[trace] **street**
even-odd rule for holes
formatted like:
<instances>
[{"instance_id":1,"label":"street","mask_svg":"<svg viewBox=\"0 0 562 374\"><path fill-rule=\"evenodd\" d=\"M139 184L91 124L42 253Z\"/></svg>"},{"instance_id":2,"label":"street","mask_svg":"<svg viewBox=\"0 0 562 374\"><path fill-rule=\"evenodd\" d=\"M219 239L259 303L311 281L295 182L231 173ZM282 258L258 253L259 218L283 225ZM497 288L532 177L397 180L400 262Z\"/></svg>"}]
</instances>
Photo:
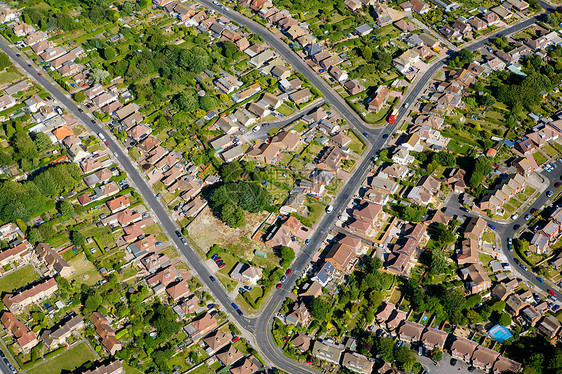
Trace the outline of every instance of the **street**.
<instances>
[{"instance_id":1,"label":"street","mask_svg":"<svg viewBox=\"0 0 562 374\"><path fill-rule=\"evenodd\" d=\"M24 71L36 81L73 116L84 123L93 133L104 135L109 143L109 148L149 208L160 223L164 232L182 253L195 276L199 278L234 321L256 339L255 347L267 362L292 374L309 373L316 373L316 370L287 358L273 342L271 328L275 314L315 254L322 246L331 228L365 178L372 165L372 159L386 144L387 138L382 135L392 135L408 111L408 108L400 107L395 124L382 128L373 128L365 125L341 97L334 91L283 42L262 26L233 11L227 12L206 0L198 1L210 8L247 27L264 38L266 42L289 62L295 70L304 74L323 94L326 102L333 106L352 127L368 135L367 140L371 146L364 159L344 186L332 204L335 210L330 214L325 214L315 231L310 238L310 244L302 248L301 252L292 265L293 273L289 275L280 290L271 290L272 294L257 317L253 318L238 315L231 305L231 300L221 284L209 281L211 274L196 251L189 245L184 245L174 233L178 228L171 218L167 209L155 197L143 176L129 158L128 153L110 136L109 132L83 111L64 93L52 84L44 75L39 76L38 71L44 72L17 55L4 41L0 39L0 48ZM435 62L414 85L404 102L412 104L422 91L438 69L443 67L448 57ZM517 32L536 21L535 17L522 22L502 31L503 35ZM507 251L504 241L513 234L513 225L498 226L502 240L502 247ZM494 34L468 47L472 50L479 48L494 38ZM544 204L547 199L542 194L534 204ZM539 283L530 272L527 278ZM507 253L508 258L513 262L513 253ZM538 283L545 289L546 285Z\"/></svg>"}]
</instances>

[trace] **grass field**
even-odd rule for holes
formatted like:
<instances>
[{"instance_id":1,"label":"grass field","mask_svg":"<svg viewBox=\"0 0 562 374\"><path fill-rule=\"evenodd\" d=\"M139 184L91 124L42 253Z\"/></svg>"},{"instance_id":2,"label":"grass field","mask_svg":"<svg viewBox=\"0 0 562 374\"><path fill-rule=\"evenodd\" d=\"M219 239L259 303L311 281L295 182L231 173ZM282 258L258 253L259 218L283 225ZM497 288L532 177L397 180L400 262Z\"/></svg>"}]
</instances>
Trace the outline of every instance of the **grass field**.
<instances>
[{"instance_id":1,"label":"grass field","mask_svg":"<svg viewBox=\"0 0 562 374\"><path fill-rule=\"evenodd\" d=\"M358 137L354 131L350 129L347 134L351 139L351 143L348 145L349 149L356 153L360 155L362 154L365 148L365 145L362 140Z\"/></svg>"},{"instance_id":2,"label":"grass field","mask_svg":"<svg viewBox=\"0 0 562 374\"><path fill-rule=\"evenodd\" d=\"M39 279L39 275L31 265L27 265L1 278L0 279L0 292L10 292L26 285L30 283L35 280Z\"/></svg>"},{"instance_id":3,"label":"grass field","mask_svg":"<svg viewBox=\"0 0 562 374\"><path fill-rule=\"evenodd\" d=\"M94 353L86 343L81 343L64 352L52 359L27 371L28 374L58 374L62 372L70 372L88 362L97 359Z\"/></svg>"},{"instance_id":4,"label":"grass field","mask_svg":"<svg viewBox=\"0 0 562 374\"><path fill-rule=\"evenodd\" d=\"M102 278L100 274L92 263L86 259L86 256L82 253L81 253L70 260L69 263L74 269L74 271L71 278L75 280L79 283L83 283L88 285L92 285L98 282Z\"/></svg>"},{"instance_id":5,"label":"grass field","mask_svg":"<svg viewBox=\"0 0 562 374\"><path fill-rule=\"evenodd\" d=\"M9 83L15 80L21 76L21 74L14 68L10 68L5 71L1 73L0 74L0 85L8 84Z\"/></svg>"},{"instance_id":6,"label":"grass field","mask_svg":"<svg viewBox=\"0 0 562 374\"><path fill-rule=\"evenodd\" d=\"M539 166L543 164L547 161L546 157L539 152L535 152L533 155L533 157Z\"/></svg>"}]
</instances>

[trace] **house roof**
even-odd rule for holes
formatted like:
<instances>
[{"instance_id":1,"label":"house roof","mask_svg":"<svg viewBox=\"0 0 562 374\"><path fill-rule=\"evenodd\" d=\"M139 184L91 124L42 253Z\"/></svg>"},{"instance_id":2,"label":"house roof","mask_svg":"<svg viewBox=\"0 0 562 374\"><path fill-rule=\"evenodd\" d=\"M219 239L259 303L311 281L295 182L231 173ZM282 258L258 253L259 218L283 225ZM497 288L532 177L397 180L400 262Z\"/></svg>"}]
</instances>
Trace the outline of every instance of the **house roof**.
<instances>
[{"instance_id":1,"label":"house roof","mask_svg":"<svg viewBox=\"0 0 562 374\"><path fill-rule=\"evenodd\" d=\"M225 366L229 366L233 364L243 357L243 353L238 350L231 344L224 350L216 355L217 359Z\"/></svg>"}]
</instances>

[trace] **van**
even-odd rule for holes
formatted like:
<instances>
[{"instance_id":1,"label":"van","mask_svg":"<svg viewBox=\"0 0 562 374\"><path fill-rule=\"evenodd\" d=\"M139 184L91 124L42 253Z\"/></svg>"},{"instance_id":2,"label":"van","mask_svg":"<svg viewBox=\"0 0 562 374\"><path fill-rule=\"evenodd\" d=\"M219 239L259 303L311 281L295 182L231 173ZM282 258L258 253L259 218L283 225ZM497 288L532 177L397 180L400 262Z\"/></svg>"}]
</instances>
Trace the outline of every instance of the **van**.
<instances>
[{"instance_id":1,"label":"van","mask_svg":"<svg viewBox=\"0 0 562 374\"><path fill-rule=\"evenodd\" d=\"M98 132L98 137L103 141L105 141L105 139L104 135L100 132L99 134Z\"/></svg>"}]
</instances>

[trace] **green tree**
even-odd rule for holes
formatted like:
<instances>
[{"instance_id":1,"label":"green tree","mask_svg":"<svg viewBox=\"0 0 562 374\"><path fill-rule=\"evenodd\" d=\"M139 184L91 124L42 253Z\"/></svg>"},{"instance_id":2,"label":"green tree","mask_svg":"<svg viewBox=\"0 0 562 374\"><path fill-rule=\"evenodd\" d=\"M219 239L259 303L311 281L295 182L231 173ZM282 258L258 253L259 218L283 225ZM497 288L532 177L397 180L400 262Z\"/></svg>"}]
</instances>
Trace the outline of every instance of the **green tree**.
<instances>
[{"instance_id":1,"label":"green tree","mask_svg":"<svg viewBox=\"0 0 562 374\"><path fill-rule=\"evenodd\" d=\"M0 52L0 70L3 70L7 68L8 67L12 66L12 63L8 56L8 55L4 54L6 53Z\"/></svg>"},{"instance_id":2,"label":"green tree","mask_svg":"<svg viewBox=\"0 0 562 374\"><path fill-rule=\"evenodd\" d=\"M219 173L222 179L225 183L232 182L239 180L244 171L240 163L236 160L229 163L222 164L220 168Z\"/></svg>"},{"instance_id":3,"label":"green tree","mask_svg":"<svg viewBox=\"0 0 562 374\"><path fill-rule=\"evenodd\" d=\"M529 243L527 240L523 239L516 239L514 244L515 248L519 253L523 254L529 250Z\"/></svg>"},{"instance_id":4,"label":"green tree","mask_svg":"<svg viewBox=\"0 0 562 374\"><path fill-rule=\"evenodd\" d=\"M365 46L365 47L362 52L362 55L366 62L368 62L372 59L373 55L373 51L372 50L369 46Z\"/></svg>"},{"instance_id":5,"label":"green tree","mask_svg":"<svg viewBox=\"0 0 562 374\"><path fill-rule=\"evenodd\" d=\"M394 356L399 368L403 369L401 370L411 371L416 363L417 362L413 351L409 347L405 346L402 346L395 350Z\"/></svg>"},{"instance_id":6,"label":"green tree","mask_svg":"<svg viewBox=\"0 0 562 374\"><path fill-rule=\"evenodd\" d=\"M43 241L43 238L39 230L39 229L34 227L29 230L28 239L32 244L36 244Z\"/></svg>"},{"instance_id":7,"label":"green tree","mask_svg":"<svg viewBox=\"0 0 562 374\"><path fill-rule=\"evenodd\" d=\"M71 234L71 239L72 243L76 246L81 246L85 241L85 235L78 231L72 231Z\"/></svg>"},{"instance_id":8,"label":"green tree","mask_svg":"<svg viewBox=\"0 0 562 374\"><path fill-rule=\"evenodd\" d=\"M71 218L75 211L74 206L69 202L65 200L64 200L59 203L59 207L58 208L61 215L65 220Z\"/></svg>"},{"instance_id":9,"label":"green tree","mask_svg":"<svg viewBox=\"0 0 562 374\"><path fill-rule=\"evenodd\" d=\"M83 91L79 91L79 92L74 93L73 98L78 102L82 102L86 100L86 97L84 92Z\"/></svg>"},{"instance_id":10,"label":"green tree","mask_svg":"<svg viewBox=\"0 0 562 374\"><path fill-rule=\"evenodd\" d=\"M117 55L115 48L112 46L108 46L103 49L103 58L106 60L113 60Z\"/></svg>"},{"instance_id":11,"label":"green tree","mask_svg":"<svg viewBox=\"0 0 562 374\"><path fill-rule=\"evenodd\" d=\"M375 342L375 347L376 351L380 354L381 359L387 362L393 362L395 358L394 357L394 345L395 343L393 339L389 337L378 338Z\"/></svg>"},{"instance_id":12,"label":"green tree","mask_svg":"<svg viewBox=\"0 0 562 374\"><path fill-rule=\"evenodd\" d=\"M174 102L179 109L187 112L191 112L198 109L199 107L199 103L197 98L193 95L189 94L185 92L183 92L179 94L174 98Z\"/></svg>"},{"instance_id":13,"label":"green tree","mask_svg":"<svg viewBox=\"0 0 562 374\"><path fill-rule=\"evenodd\" d=\"M208 111L212 110L216 108L218 104L216 98L212 96L207 95L200 98L199 101L200 106L202 110Z\"/></svg>"},{"instance_id":14,"label":"green tree","mask_svg":"<svg viewBox=\"0 0 562 374\"><path fill-rule=\"evenodd\" d=\"M91 292L87 297L84 303L84 310L87 312L91 312L89 313L96 311L101 306L103 302L103 298L100 294L96 292Z\"/></svg>"},{"instance_id":15,"label":"green tree","mask_svg":"<svg viewBox=\"0 0 562 374\"><path fill-rule=\"evenodd\" d=\"M499 321L498 321L501 326L507 326L511 325L512 322L511 317L510 315L506 313L502 313L499 318Z\"/></svg>"},{"instance_id":16,"label":"green tree","mask_svg":"<svg viewBox=\"0 0 562 374\"><path fill-rule=\"evenodd\" d=\"M432 351L432 358L435 362L439 362L442 360L443 356L443 352L438 348L434 348Z\"/></svg>"},{"instance_id":17,"label":"green tree","mask_svg":"<svg viewBox=\"0 0 562 374\"><path fill-rule=\"evenodd\" d=\"M470 177L469 181L469 185L473 188L479 187L483 180L487 175L491 173L492 169L490 160L483 156L475 159L474 168Z\"/></svg>"},{"instance_id":18,"label":"green tree","mask_svg":"<svg viewBox=\"0 0 562 374\"><path fill-rule=\"evenodd\" d=\"M280 265L282 268L286 268L291 264L295 257L295 254L293 249L287 246L285 246L281 249L280 254L280 256L281 260Z\"/></svg>"},{"instance_id":19,"label":"green tree","mask_svg":"<svg viewBox=\"0 0 562 374\"><path fill-rule=\"evenodd\" d=\"M430 270L429 275L437 275L445 273L448 267L448 263L446 258L442 250L438 249L432 249L430 257Z\"/></svg>"},{"instance_id":20,"label":"green tree","mask_svg":"<svg viewBox=\"0 0 562 374\"><path fill-rule=\"evenodd\" d=\"M52 144L51 140L50 139L46 134L42 132L37 132L39 133L36 133L33 140L35 144L37 151L41 153L51 148Z\"/></svg>"},{"instance_id":21,"label":"green tree","mask_svg":"<svg viewBox=\"0 0 562 374\"><path fill-rule=\"evenodd\" d=\"M222 47L223 51L223 55L229 59L232 59L234 55L238 50L237 46L231 41L226 40L228 41L223 42Z\"/></svg>"},{"instance_id":22,"label":"green tree","mask_svg":"<svg viewBox=\"0 0 562 374\"><path fill-rule=\"evenodd\" d=\"M322 298L314 298L311 303L310 308L312 316L317 319L323 321L328 321L331 315L331 304Z\"/></svg>"},{"instance_id":23,"label":"green tree","mask_svg":"<svg viewBox=\"0 0 562 374\"><path fill-rule=\"evenodd\" d=\"M439 164L447 167L451 167L455 165L456 164L456 160L455 155L451 153L446 151L441 151L435 154L436 159Z\"/></svg>"},{"instance_id":24,"label":"green tree","mask_svg":"<svg viewBox=\"0 0 562 374\"><path fill-rule=\"evenodd\" d=\"M220 210L220 216L221 220L225 222L229 226L233 228L237 228L245 226L246 222L245 214L241 208L233 204L227 203L222 206Z\"/></svg>"}]
</instances>

